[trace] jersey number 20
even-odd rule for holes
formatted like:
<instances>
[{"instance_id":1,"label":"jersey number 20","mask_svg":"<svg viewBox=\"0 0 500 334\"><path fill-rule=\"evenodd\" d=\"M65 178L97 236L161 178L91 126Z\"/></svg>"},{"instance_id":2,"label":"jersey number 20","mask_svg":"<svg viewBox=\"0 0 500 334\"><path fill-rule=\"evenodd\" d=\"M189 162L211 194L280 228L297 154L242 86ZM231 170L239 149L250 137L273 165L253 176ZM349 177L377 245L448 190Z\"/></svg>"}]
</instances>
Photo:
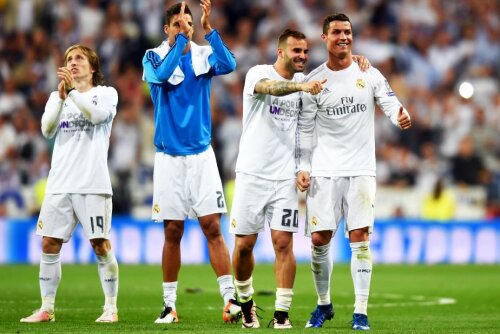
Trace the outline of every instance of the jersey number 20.
<instances>
[{"instance_id":1,"label":"jersey number 20","mask_svg":"<svg viewBox=\"0 0 500 334\"><path fill-rule=\"evenodd\" d=\"M289 227L293 224L292 226L294 227L298 227L298 210L284 209L283 210L282 222L281 224L282 226ZM292 218L292 214L293 212L293 216Z\"/></svg>"}]
</instances>

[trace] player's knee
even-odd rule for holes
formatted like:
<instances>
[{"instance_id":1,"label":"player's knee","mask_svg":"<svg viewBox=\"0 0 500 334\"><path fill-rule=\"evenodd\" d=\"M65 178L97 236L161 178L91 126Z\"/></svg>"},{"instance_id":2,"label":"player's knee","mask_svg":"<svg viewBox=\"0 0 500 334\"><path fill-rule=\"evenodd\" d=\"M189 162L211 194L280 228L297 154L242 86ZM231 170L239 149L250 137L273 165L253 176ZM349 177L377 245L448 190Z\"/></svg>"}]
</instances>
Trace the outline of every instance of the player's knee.
<instances>
[{"instance_id":1,"label":"player's knee","mask_svg":"<svg viewBox=\"0 0 500 334\"><path fill-rule=\"evenodd\" d=\"M220 238L222 238L222 235L220 227L218 224L214 224L214 225L209 227L209 228L204 231L205 233L205 235L208 240L212 240Z\"/></svg>"},{"instance_id":2,"label":"player's knee","mask_svg":"<svg viewBox=\"0 0 500 334\"><path fill-rule=\"evenodd\" d=\"M42 252L46 254L56 254L60 252L62 245L63 240L49 237L43 237L42 240Z\"/></svg>"},{"instance_id":3,"label":"player's knee","mask_svg":"<svg viewBox=\"0 0 500 334\"><path fill-rule=\"evenodd\" d=\"M254 245L255 244L253 241L246 238L237 238L236 241L234 250L240 258L241 257L246 257L251 256L253 251Z\"/></svg>"},{"instance_id":4,"label":"player's knee","mask_svg":"<svg viewBox=\"0 0 500 334\"><path fill-rule=\"evenodd\" d=\"M184 229L183 225L173 222L169 222L164 225L164 227L165 241L166 241L170 243L180 243L183 235Z\"/></svg>"},{"instance_id":5,"label":"player's knee","mask_svg":"<svg viewBox=\"0 0 500 334\"><path fill-rule=\"evenodd\" d=\"M326 245L330 242L331 238L331 234L319 233L313 233L311 236L311 241L313 246L322 246Z\"/></svg>"},{"instance_id":6,"label":"player's knee","mask_svg":"<svg viewBox=\"0 0 500 334\"><path fill-rule=\"evenodd\" d=\"M350 242L355 242L368 241L369 239L369 234L368 227L359 229L349 231L349 238Z\"/></svg>"},{"instance_id":7,"label":"player's knee","mask_svg":"<svg viewBox=\"0 0 500 334\"><path fill-rule=\"evenodd\" d=\"M292 252L293 250L291 239L287 238L278 238L275 240L273 240L273 244L276 254L287 254Z\"/></svg>"},{"instance_id":8,"label":"player's knee","mask_svg":"<svg viewBox=\"0 0 500 334\"><path fill-rule=\"evenodd\" d=\"M203 232L208 241L216 239L221 238L222 238L222 234L220 224L218 220L213 220L213 221L209 223L205 223L202 227Z\"/></svg>"},{"instance_id":9,"label":"player's knee","mask_svg":"<svg viewBox=\"0 0 500 334\"><path fill-rule=\"evenodd\" d=\"M105 239L94 239L90 240L91 245L96 255L103 256L105 255L110 251L111 247L109 241Z\"/></svg>"},{"instance_id":10,"label":"player's knee","mask_svg":"<svg viewBox=\"0 0 500 334\"><path fill-rule=\"evenodd\" d=\"M222 238L221 226L220 221L220 214L211 214L203 217L199 217L200 226L204 234L208 241L216 240Z\"/></svg>"}]
</instances>

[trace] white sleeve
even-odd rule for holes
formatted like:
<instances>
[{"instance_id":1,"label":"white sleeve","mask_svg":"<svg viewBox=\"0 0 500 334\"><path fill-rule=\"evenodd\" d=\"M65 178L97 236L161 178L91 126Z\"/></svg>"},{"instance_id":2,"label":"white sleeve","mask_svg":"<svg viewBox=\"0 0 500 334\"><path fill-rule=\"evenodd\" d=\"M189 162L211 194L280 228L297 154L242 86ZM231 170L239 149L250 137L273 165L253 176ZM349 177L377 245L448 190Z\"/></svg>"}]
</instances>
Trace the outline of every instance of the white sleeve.
<instances>
[{"instance_id":1,"label":"white sleeve","mask_svg":"<svg viewBox=\"0 0 500 334\"><path fill-rule=\"evenodd\" d=\"M61 112L63 108L63 100L59 98L58 92L52 92L46 104L44 113L41 120L41 129L42 133L45 138L52 138L56 134L58 126L59 121L61 116Z\"/></svg>"},{"instance_id":2,"label":"white sleeve","mask_svg":"<svg viewBox=\"0 0 500 334\"><path fill-rule=\"evenodd\" d=\"M372 81L374 92L374 96L377 104L391 121L395 126L398 126L398 114L401 103L395 95L390 86L386 78L376 69L372 68L370 72L370 77Z\"/></svg>"},{"instance_id":3,"label":"white sleeve","mask_svg":"<svg viewBox=\"0 0 500 334\"><path fill-rule=\"evenodd\" d=\"M68 96L82 113L85 118L86 118L95 125L112 121L112 120L116 114L116 109L118 101L118 95L116 90L112 87L102 87L104 88L101 92L97 101L89 101L76 90L71 91Z\"/></svg>"},{"instance_id":4,"label":"white sleeve","mask_svg":"<svg viewBox=\"0 0 500 334\"><path fill-rule=\"evenodd\" d=\"M252 67L247 73L245 78L244 93L244 94L252 96L255 94L255 85L261 80L266 78L267 77L263 71L259 69L259 65Z\"/></svg>"},{"instance_id":5,"label":"white sleeve","mask_svg":"<svg viewBox=\"0 0 500 334\"><path fill-rule=\"evenodd\" d=\"M315 120L317 112L317 95L314 96L309 93L304 93L302 96L302 107L299 113L297 131L297 150L296 154L297 158L297 172L302 171L311 172L311 156L312 152L313 136L315 125Z\"/></svg>"}]
</instances>

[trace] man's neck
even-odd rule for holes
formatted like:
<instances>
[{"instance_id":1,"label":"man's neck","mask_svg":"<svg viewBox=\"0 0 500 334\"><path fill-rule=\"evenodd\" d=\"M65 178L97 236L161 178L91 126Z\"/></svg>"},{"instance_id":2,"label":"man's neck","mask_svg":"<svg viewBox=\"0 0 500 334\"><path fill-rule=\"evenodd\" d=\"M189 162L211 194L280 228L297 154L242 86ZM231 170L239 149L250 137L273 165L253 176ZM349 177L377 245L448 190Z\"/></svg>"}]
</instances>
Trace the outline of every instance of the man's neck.
<instances>
[{"instance_id":1,"label":"man's neck","mask_svg":"<svg viewBox=\"0 0 500 334\"><path fill-rule=\"evenodd\" d=\"M295 73L287 70L280 61L276 61L273 65L273 67L280 76L288 80L294 79L293 78Z\"/></svg>"},{"instance_id":2,"label":"man's neck","mask_svg":"<svg viewBox=\"0 0 500 334\"><path fill-rule=\"evenodd\" d=\"M74 81L75 83L75 89L79 92L81 93L86 92L93 88L93 85L91 79L90 81L86 79L84 80L80 80Z\"/></svg>"},{"instance_id":3,"label":"man's neck","mask_svg":"<svg viewBox=\"0 0 500 334\"><path fill-rule=\"evenodd\" d=\"M352 56L350 53L343 58L340 58L330 55L328 60L327 63L327 67L333 71L339 71L347 68L351 65L353 61Z\"/></svg>"}]
</instances>

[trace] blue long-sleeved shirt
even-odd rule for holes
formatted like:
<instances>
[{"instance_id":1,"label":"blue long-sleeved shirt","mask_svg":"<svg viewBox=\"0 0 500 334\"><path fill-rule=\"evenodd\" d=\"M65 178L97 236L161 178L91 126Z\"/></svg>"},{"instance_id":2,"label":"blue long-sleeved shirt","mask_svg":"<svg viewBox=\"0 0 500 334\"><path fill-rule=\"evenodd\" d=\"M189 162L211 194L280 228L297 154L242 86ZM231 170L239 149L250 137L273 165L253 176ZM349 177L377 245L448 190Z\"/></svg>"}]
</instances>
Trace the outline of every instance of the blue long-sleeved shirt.
<instances>
[{"instance_id":1,"label":"blue long-sleeved shirt","mask_svg":"<svg viewBox=\"0 0 500 334\"><path fill-rule=\"evenodd\" d=\"M144 76L149 86L154 107L155 132L154 143L157 150L172 155L190 155L203 152L210 146L211 138L210 91L212 77L232 72L236 67L236 62L234 57L222 40L219 34L215 29L205 36L213 51L208 58L210 66L209 72L196 77L193 68L191 50L185 54L181 54L190 40L183 34L178 34L174 44L163 60L153 51L148 51L143 58ZM184 74L184 80L176 85L167 82L178 65Z\"/></svg>"}]
</instances>

